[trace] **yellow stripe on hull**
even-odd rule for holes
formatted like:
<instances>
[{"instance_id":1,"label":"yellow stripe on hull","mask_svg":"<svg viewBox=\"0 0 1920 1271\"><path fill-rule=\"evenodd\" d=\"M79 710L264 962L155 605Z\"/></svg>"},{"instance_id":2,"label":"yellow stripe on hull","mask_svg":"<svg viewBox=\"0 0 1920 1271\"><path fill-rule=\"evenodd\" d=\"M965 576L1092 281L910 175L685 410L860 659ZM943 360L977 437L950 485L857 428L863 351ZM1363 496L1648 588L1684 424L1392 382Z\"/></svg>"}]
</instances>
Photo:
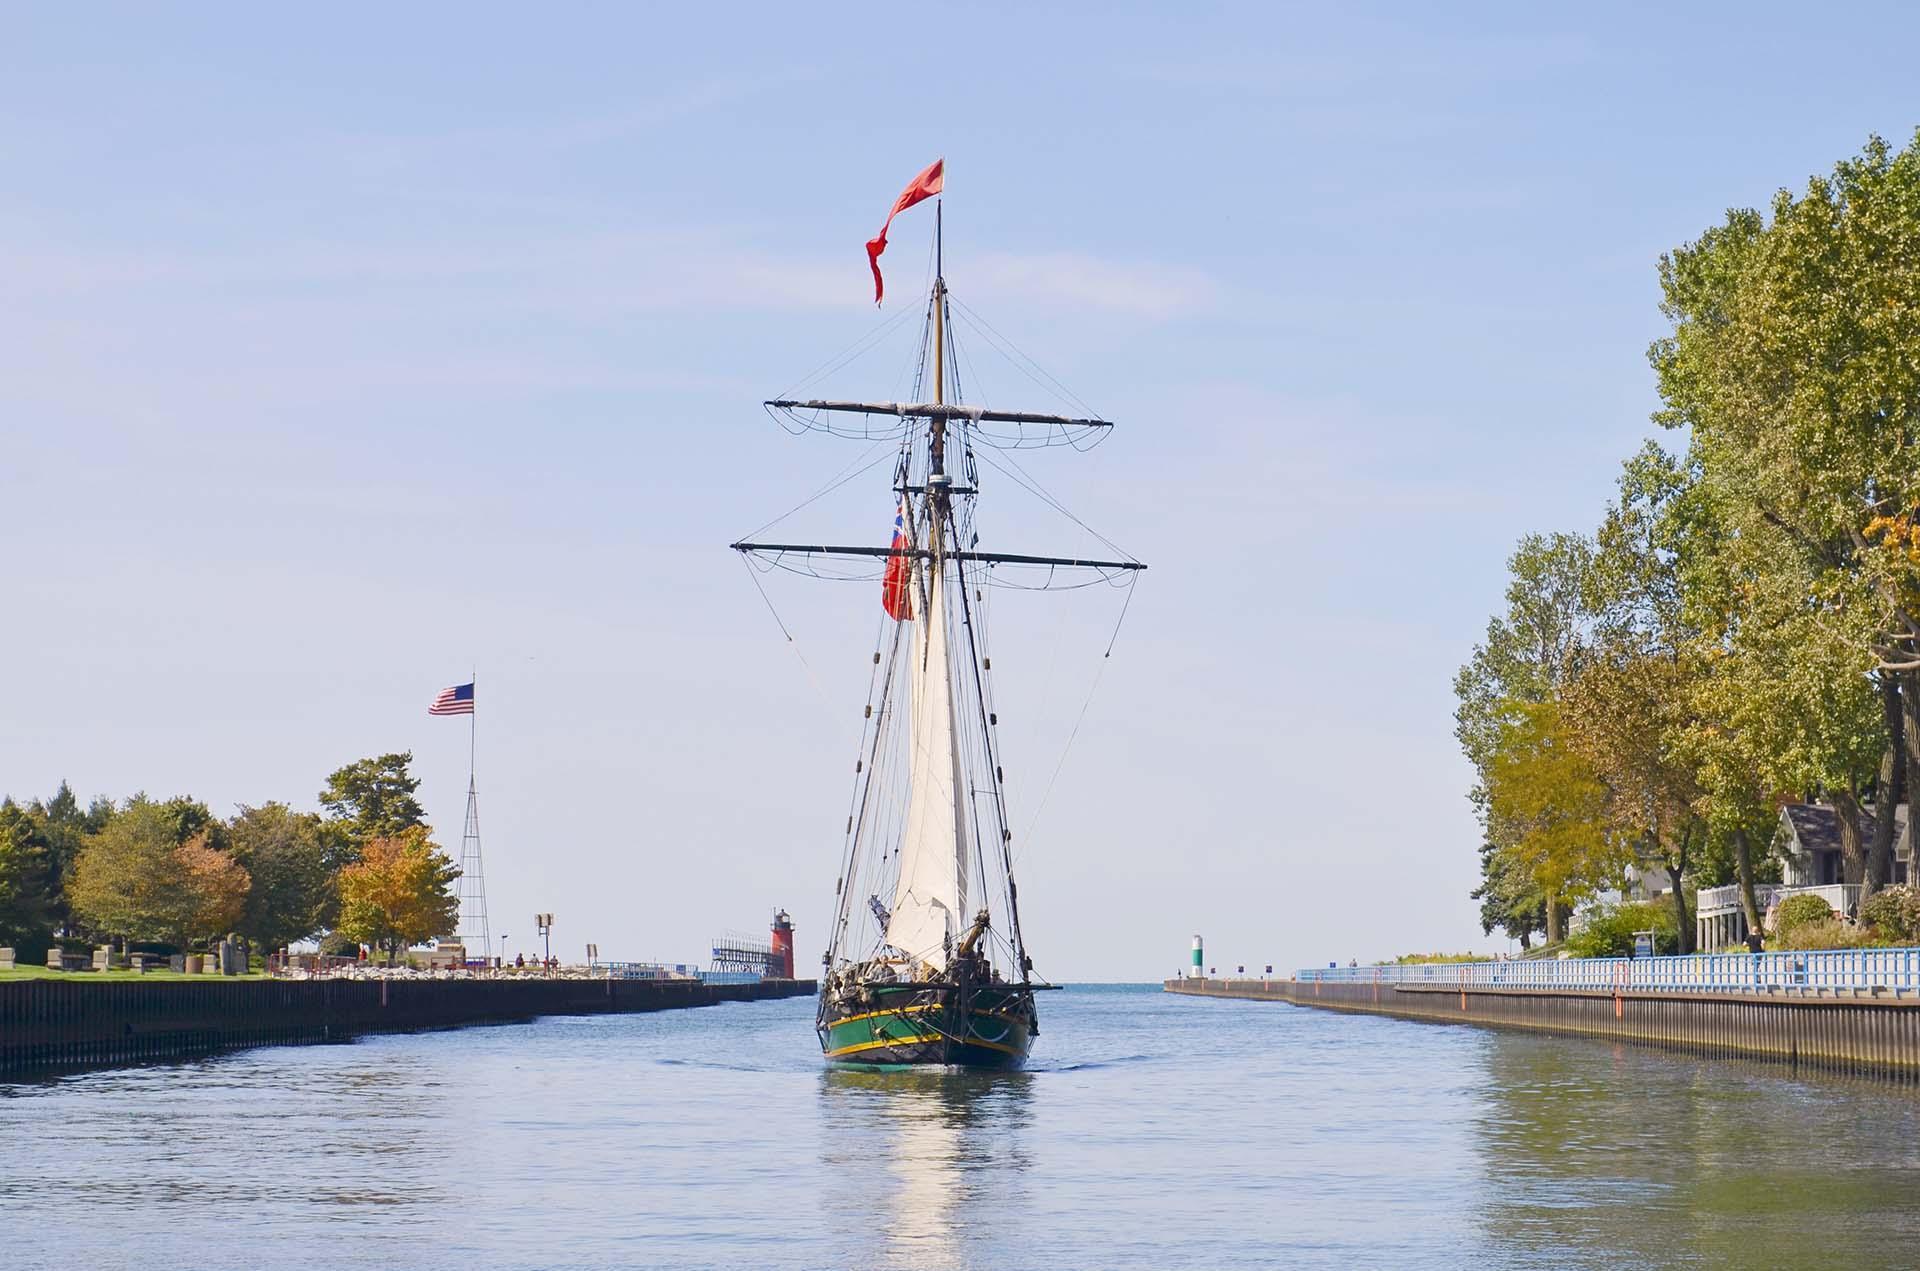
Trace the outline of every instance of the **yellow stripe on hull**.
<instances>
[{"instance_id":1,"label":"yellow stripe on hull","mask_svg":"<svg viewBox=\"0 0 1920 1271\"><path fill-rule=\"evenodd\" d=\"M880 1048L921 1043L937 1042L944 1039L938 1034L932 1035L915 1035L884 1039L862 1043L828 1052L826 1057L830 1059Z\"/></svg>"}]
</instances>

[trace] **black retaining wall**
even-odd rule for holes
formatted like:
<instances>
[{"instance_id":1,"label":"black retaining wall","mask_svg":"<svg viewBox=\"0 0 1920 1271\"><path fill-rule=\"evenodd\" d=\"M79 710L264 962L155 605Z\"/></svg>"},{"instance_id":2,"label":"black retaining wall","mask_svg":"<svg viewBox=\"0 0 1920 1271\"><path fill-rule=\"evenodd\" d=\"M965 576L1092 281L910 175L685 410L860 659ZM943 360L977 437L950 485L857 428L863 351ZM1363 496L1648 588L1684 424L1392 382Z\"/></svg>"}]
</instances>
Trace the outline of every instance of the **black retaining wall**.
<instances>
[{"instance_id":1,"label":"black retaining wall","mask_svg":"<svg viewBox=\"0 0 1920 1271\"><path fill-rule=\"evenodd\" d=\"M0 983L0 1076L56 1069L105 1066L198 1056L240 1047L349 1040L357 1035L515 1021L539 1016L642 1012L811 995L816 982L771 980L753 984L708 984L696 981L525 979L480 980L138 981L88 982L82 973L69 980L39 979Z\"/></svg>"},{"instance_id":2,"label":"black retaining wall","mask_svg":"<svg viewBox=\"0 0 1920 1271\"><path fill-rule=\"evenodd\" d=\"M1798 991L1700 994L1558 990L1464 989L1448 986L1190 979L1165 981L1165 990L1183 995L1279 1001L1296 1005L1437 1022L1473 1024L1642 1044L1708 1056L1772 1060L1819 1071L1920 1080L1920 999L1885 995Z\"/></svg>"}]
</instances>

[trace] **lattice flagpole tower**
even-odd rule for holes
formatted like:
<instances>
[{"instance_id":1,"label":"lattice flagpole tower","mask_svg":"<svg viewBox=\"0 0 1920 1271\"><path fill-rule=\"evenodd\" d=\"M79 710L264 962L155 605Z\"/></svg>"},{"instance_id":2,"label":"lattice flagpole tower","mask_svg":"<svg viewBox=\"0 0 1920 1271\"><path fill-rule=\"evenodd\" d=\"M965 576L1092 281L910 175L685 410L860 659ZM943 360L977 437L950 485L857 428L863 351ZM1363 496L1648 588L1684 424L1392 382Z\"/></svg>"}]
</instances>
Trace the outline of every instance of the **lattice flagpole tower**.
<instances>
[{"instance_id":1,"label":"lattice flagpole tower","mask_svg":"<svg viewBox=\"0 0 1920 1271\"><path fill-rule=\"evenodd\" d=\"M481 957L491 960L491 937L485 893L484 874L477 808L477 789L475 777L475 760L477 753L477 699L470 714L470 751L469 784L460 862L459 897L460 908L459 935L464 946L470 953L477 949Z\"/></svg>"}]
</instances>

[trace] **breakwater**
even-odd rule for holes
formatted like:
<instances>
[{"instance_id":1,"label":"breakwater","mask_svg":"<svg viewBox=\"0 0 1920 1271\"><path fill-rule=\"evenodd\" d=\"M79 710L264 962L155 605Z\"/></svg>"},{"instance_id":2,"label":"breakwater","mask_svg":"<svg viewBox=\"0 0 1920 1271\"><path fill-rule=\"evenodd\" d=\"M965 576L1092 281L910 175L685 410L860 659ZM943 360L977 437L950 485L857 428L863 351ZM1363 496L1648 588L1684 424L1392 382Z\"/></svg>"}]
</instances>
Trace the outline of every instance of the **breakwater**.
<instances>
[{"instance_id":1,"label":"breakwater","mask_svg":"<svg viewBox=\"0 0 1920 1271\"><path fill-rule=\"evenodd\" d=\"M690 980L544 979L479 980L276 980L200 983L88 982L79 978L0 983L0 1076L195 1057L243 1047L344 1041L363 1035L518 1021L541 1016L648 1012L814 994L814 980L768 980L746 984L711 984Z\"/></svg>"},{"instance_id":2,"label":"breakwater","mask_svg":"<svg viewBox=\"0 0 1920 1271\"><path fill-rule=\"evenodd\" d=\"M1705 1056L1775 1061L1796 1069L1920 1081L1920 997L1879 987L1846 988L1793 986L1690 991L1636 987L1623 982L1607 988L1531 988L1472 983L1465 975L1454 981L1396 982L1385 977L1365 978L1363 974L1332 980L1168 980L1162 985L1168 992L1192 996L1275 1001L1296 1006L1583 1037L1662 1048Z\"/></svg>"}]
</instances>

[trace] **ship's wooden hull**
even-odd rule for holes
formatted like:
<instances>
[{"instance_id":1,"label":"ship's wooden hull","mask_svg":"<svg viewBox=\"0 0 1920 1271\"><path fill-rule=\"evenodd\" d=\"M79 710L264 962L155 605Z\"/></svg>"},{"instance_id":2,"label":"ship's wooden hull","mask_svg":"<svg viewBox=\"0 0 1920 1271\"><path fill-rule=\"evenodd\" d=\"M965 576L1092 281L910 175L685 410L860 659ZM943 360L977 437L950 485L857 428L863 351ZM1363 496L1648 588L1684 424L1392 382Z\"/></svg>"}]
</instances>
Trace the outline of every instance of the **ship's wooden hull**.
<instances>
[{"instance_id":1,"label":"ship's wooden hull","mask_svg":"<svg viewBox=\"0 0 1920 1271\"><path fill-rule=\"evenodd\" d=\"M833 1064L864 1067L949 1066L976 1068L1018 1068L1025 1060L1038 1030L1033 992L1016 985L982 985L872 984L855 993L822 998L816 1026L825 1056Z\"/></svg>"}]
</instances>

